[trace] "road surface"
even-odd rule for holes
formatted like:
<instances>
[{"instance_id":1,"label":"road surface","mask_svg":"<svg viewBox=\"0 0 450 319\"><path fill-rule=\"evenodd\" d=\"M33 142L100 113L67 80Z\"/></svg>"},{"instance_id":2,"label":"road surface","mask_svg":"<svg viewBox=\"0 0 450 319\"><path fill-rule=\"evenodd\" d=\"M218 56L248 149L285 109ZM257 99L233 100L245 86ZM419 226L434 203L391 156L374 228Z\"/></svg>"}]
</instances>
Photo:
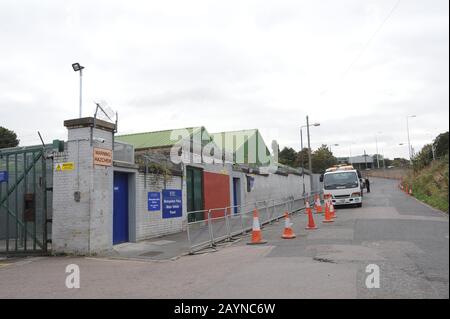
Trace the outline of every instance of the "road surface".
<instances>
[{"instance_id":1,"label":"road surface","mask_svg":"<svg viewBox=\"0 0 450 319\"><path fill-rule=\"evenodd\" d=\"M256 246L245 245L249 238L245 237L233 243L221 246L217 250L191 256L184 256L176 260L156 261L119 260L104 258L60 257L41 257L0 261L0 298L449 298L449 229L448 216L426 206L398 190L395 181L372 178L371 194L365 194L363 208L337 209L337 220L332 224L321 224L322 215L315 215L319 230L305 231L306 216L300 213L293 218L294 228L297 238L289 240L280 239L285 224L281 221L263 228L263 236L268 244ZM68 289L65 285L66 276L65 269L68 264L77 264L80 269L80 289ZM379 268L379 288L367 288L366 279L373 271L366 272L368 264Z\"/></svg>"}]
</instances>

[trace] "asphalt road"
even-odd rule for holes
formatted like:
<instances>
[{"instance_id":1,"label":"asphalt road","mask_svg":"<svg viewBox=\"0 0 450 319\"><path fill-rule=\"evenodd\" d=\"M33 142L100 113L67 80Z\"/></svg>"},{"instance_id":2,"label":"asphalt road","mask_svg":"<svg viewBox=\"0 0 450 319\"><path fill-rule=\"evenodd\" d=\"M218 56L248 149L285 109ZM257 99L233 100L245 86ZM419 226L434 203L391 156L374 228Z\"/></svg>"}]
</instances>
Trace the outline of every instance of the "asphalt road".
<instances>
[{"instance_id":1,"label":"asphalt road","mask_svg":"<svg viewBox=\"0 0 450 319\"><path fill-rule=\"evenodd\" d=\"M200 254L167 261L131 260L120 260L104 258L57 257L31 258L0 262L0 298L214 298L449 298L449 229L448 216L430 208L398 190L395 181L372 178L371 194L365 194L363 208L337 209L337 220L331 224L321 224L322 215L315 215L315 220L320 229L309 231L305 230L306 216L301 213L293 217L295 239L288 240L280 239L284 225L282 221L263 228L263 236L268 244L255 246L246 245L250 238L245 237L231 244L225 244L214 251L207 250ZM76 264L80 267L81 285L80 289L68 289L65 285L66 276L65 269L68 264ZM367 265L377 265L379 270L379 288L366 288Z\"/></svg>"}]
</instances>

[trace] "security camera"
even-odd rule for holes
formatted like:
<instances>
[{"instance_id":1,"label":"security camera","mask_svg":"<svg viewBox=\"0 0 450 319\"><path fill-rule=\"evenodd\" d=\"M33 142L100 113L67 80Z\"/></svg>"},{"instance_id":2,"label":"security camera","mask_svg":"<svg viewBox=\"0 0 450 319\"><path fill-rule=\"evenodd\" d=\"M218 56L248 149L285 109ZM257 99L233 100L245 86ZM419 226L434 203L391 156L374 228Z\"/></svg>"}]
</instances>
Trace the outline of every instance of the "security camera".
<instances>
[{"instance_id":1,"label":"security camera","mask_svg":"<svg viewBox=\"0 0 450 319\"><path fill-rule=\"evenodd\" d=\"M103 138L94 137L94 141L101 143L104 143L105 141L105 139Z\"/></svg>"}]
</instances>

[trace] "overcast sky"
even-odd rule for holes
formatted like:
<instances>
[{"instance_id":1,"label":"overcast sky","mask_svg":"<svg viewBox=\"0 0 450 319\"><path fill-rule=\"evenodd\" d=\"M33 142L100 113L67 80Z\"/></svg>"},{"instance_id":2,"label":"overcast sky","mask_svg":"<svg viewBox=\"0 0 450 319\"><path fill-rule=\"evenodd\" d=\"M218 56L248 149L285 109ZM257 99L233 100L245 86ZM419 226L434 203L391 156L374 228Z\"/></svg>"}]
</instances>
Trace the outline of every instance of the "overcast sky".
<instances>
[{"instance_id":1,"label":"overcast sky","mask_svg":"<svg viewBox=\"0 0 450 319\"><path fill-rule=\"evenodd\" d=\"M411 143L416 150L449 127L449 0L391 0L229 1L42 1L0 0L0 125L16 131L23 146L38 143L37 130L41 132L46 142L67 137L63 121L78 116L79 76L71 69L72 62L80 62L85 68L83 75L83 116L94 115L94 101L102 100L119 113L119 134L204 125L210 132L254 128L259 128L268 145L275 138L282 146L300 147L299 126L304 124L308 114L312 122L321 122L320 127L311 128L311 140L313 149L322 144L340 144L331 148L336 156L344 156L375 152L376 134L379 151L388 157L399 156L407 157L408 148L397 144L407 142L406 115L416 114L417 118L410 119Z\"/></svg>"}]
</instances>

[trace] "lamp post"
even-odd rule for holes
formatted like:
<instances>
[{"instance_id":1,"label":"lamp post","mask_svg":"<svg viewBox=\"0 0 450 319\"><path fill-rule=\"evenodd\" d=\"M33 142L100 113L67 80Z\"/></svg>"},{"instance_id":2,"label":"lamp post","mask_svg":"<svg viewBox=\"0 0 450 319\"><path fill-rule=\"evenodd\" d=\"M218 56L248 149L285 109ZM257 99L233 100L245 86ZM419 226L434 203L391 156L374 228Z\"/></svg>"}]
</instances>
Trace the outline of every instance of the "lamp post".
<instances>
[{"instance_id":1,"label":"lamp post","mask_svg":"<svg viewBox=\"0 0 450 319\"><path fill-rule=\"evenodd\" d=\"M409 118L414 118L417 116L415 115L408 115L406 118L407 126L407 130L408 146L410 161L411 166L412 164L412 156L410 140L409 125Z\"/></svg>"},{"instance_id":2,"label":"lamp post","mask_svg":"<svg viewBox=\"0 0 450 319\"><path fill-rule=\"evenodd\" d=\"M377 140L378 134L381 134L381 132L377 132L375 135L376 147L376 154L377 166L378 170L380 168L379 161L378 143L378 138Z\"/></svg>"},{"instance_id":3,"label":"lamp post","mask_svg":"<svg viewBox=\"0 0 450 319\"><path fill-rule=\"evenodd\" d=\"M320 123L309 124L309 118L310 117L306 116L306 120L307 124L300 127L301 143L301 151L303 150L303 143L302 130L305 126L307 129L308 151L308 161L309 161L308 165L310 173L310 181L311 189L313 189L312 168L311 153L310 142L310 138L309 127L312 126L320 126ZM301 161L303 174L303 194L305 193L304 176L303 157L303 153L301 152Z\"/></svg>"},{"instance_id":4,"label":"lamp post","mask_svg":"<svg viewBox=\"0 0 450 319\"><path fill-rule=\"evenodd\" d=\"M78 63L73 63L72 66L74 71L77 72L79 71L80 75L80 81L79 104L79 118L83 117L82 116L82 70L85 68Z\"/></svg>"}]
</instances>

